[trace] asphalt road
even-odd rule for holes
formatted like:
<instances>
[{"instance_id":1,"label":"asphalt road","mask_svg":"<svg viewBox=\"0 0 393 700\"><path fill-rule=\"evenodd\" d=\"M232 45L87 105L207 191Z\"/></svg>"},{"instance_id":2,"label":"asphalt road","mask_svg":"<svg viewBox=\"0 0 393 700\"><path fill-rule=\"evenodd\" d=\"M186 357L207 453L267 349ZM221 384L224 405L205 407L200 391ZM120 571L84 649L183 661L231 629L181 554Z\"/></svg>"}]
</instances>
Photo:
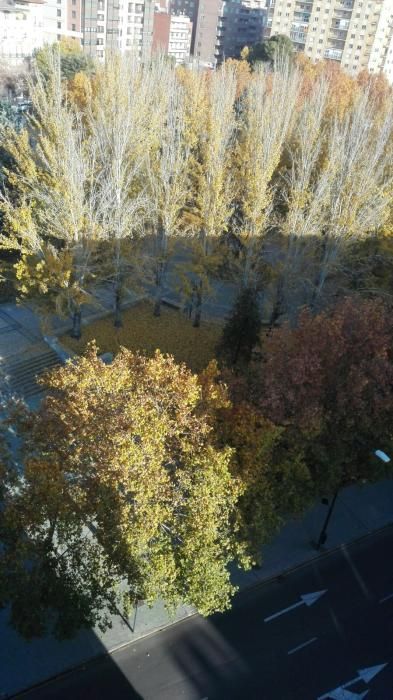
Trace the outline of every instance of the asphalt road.
<instances>
[{"instance_id":1,"label":"asphalt road","mask_svg":"<svg viewBox=\"0 0 393 700\"><path fill-rule=\"evenodd\" d=\"M206 619L193 617L38 688L22 695L29 700L127 700L131 699L156 700L229 700L233 699L256 700L358 700L367 694L368 700L393 700L393 526L340 551L319 559L280 579L260 586L237 597L231 612ZM325 591L315 601L307 594Z\"/></svg>"}]
</instances>

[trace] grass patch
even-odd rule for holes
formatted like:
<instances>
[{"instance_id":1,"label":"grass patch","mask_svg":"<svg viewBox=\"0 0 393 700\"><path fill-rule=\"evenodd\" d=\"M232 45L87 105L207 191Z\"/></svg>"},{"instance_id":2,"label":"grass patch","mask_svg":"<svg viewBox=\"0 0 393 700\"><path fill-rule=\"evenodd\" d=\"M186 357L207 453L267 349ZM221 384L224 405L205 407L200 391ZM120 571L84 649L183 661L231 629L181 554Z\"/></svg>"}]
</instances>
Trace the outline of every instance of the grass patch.
<instances>
[{"instance_id":1,"label":"grass patch","mask_svg":"<svg viewBox=\"0 0 393 700\"><path fill-rule=\"evenodd\" d=\"M95 339L101 353L108 352L116 354L121 346L150 355L158 348L163 352L173 355L176 361L186 363L190 369L196 372L202 370L215 355L215 347L220 337L222 328L221 323L203 322L200 328L193 328L191 322L179 311L163 306L159 318L154 317L152 305L148 301L143 301L122 312L123 328L116 329L113 324L113 317L109 316L83 327L82 338L78 341L67 335L61 336L59 340L63 346L79 354L83 353L88 342Z\"/></svg>"}]
</instances>

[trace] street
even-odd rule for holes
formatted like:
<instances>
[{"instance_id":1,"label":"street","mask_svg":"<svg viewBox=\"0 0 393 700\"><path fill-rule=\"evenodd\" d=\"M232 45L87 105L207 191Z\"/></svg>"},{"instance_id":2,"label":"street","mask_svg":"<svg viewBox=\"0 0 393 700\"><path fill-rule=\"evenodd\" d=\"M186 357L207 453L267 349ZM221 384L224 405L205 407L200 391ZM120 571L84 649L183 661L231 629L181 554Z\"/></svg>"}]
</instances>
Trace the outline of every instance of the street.
<instances>
[{"instance_id":1,"label":"street","mask_svg":"<svg viewBox=\"0 0 393 700\"><path fill-rule=\"evenodd\" d=\"M359 700L367 695L368 700L393 700L393 527L389 527L354 544L304 566L284 577L259 586L238 596L231 611L204 619L196 616L88 664L56 680L20 695L27 700L69 699L160 700L226 700L240 698L254 700Z\"/></svg>"}]
</instances>

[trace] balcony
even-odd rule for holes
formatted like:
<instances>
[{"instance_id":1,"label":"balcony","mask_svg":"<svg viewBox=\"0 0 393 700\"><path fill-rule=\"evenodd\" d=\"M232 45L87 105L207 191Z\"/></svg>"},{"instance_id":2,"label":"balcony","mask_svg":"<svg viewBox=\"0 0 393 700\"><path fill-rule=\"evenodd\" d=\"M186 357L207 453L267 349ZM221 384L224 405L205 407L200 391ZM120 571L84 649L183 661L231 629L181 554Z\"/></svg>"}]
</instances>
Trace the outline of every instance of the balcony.
<instances>
[{"instance_id":1,"label":"balcony","mask_svg":"<svg viewBox=\"0 0 393 700\"><path fill-rule=\"evenodd\" d=\"M293 31L290 32L290 37L293 41L304 44L306 40L307 34L303 32Z\"/></svg>"},{"instance_id":2,"label":"balcony","mask_svg":"<svg viewBox=\"0 0 393 700\"><path fill-rule=\"evenodd\" d=\"M339 30L332 28L330 31L330 36L334 39L338 41L345 42L347 37L347 33L348 32Z\"/></svg>"},{"instance_id":3,"label":"balcony","mask_svg":"<svg viewBox=\"0 0 393 700\"><path fill-rule=\"evenodd\" d=\"M294 12L294 19L299 22L307 23L308 25L310 17L310 13L305 13L297 12L298 11Z\"/></svg>"},{"instance_id":4,"label":"balcony","mask_svg":"<svg viewBox=\"0 0 393 700\"><path fill-rule=\"evenodd\" d=\"M328 59L333 60L341 61L342 56L343 52L341 49L333 48L326 48L324 52L324 57Z\"/></svg>"},{"instance_id":5,"label":"balcony","mask_svg":"<svg viewBox=\"0 0 393 700\"><path fill-rule=\"evenodd\" d=\"M332 20L332 25L335 29L339 29L344 31L348 30L350 22L349 19L333 17Z\"/></svg>"}]
</instances>

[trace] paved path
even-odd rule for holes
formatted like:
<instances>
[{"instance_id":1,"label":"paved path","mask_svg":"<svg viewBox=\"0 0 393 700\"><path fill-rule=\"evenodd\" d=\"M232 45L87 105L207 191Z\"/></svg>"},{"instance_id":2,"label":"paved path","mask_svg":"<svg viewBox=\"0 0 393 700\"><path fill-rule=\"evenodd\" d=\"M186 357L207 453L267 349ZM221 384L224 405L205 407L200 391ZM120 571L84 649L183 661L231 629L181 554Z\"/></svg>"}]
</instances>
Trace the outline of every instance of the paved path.
<instances>
[{"instance_id":1,"label":"paved path","mask_svg":"<svg viewBox=\"0 0 393 700\"><path fill-rule=\"evenodd\" d=\"M238 596L231 611L205 619L198 616L113 654L24 695L27 700L82 700L86 698L126 700L141 698L145 700L297 700L335 699L358 700L367 693L369 700L390 700L393 696L393 638L391 624L393 613L393 558L386 555L393 547L393 527L351 546L344 546L337 552L290 574L284 580L271 582Z\"/></svg>"}]
</instances>

